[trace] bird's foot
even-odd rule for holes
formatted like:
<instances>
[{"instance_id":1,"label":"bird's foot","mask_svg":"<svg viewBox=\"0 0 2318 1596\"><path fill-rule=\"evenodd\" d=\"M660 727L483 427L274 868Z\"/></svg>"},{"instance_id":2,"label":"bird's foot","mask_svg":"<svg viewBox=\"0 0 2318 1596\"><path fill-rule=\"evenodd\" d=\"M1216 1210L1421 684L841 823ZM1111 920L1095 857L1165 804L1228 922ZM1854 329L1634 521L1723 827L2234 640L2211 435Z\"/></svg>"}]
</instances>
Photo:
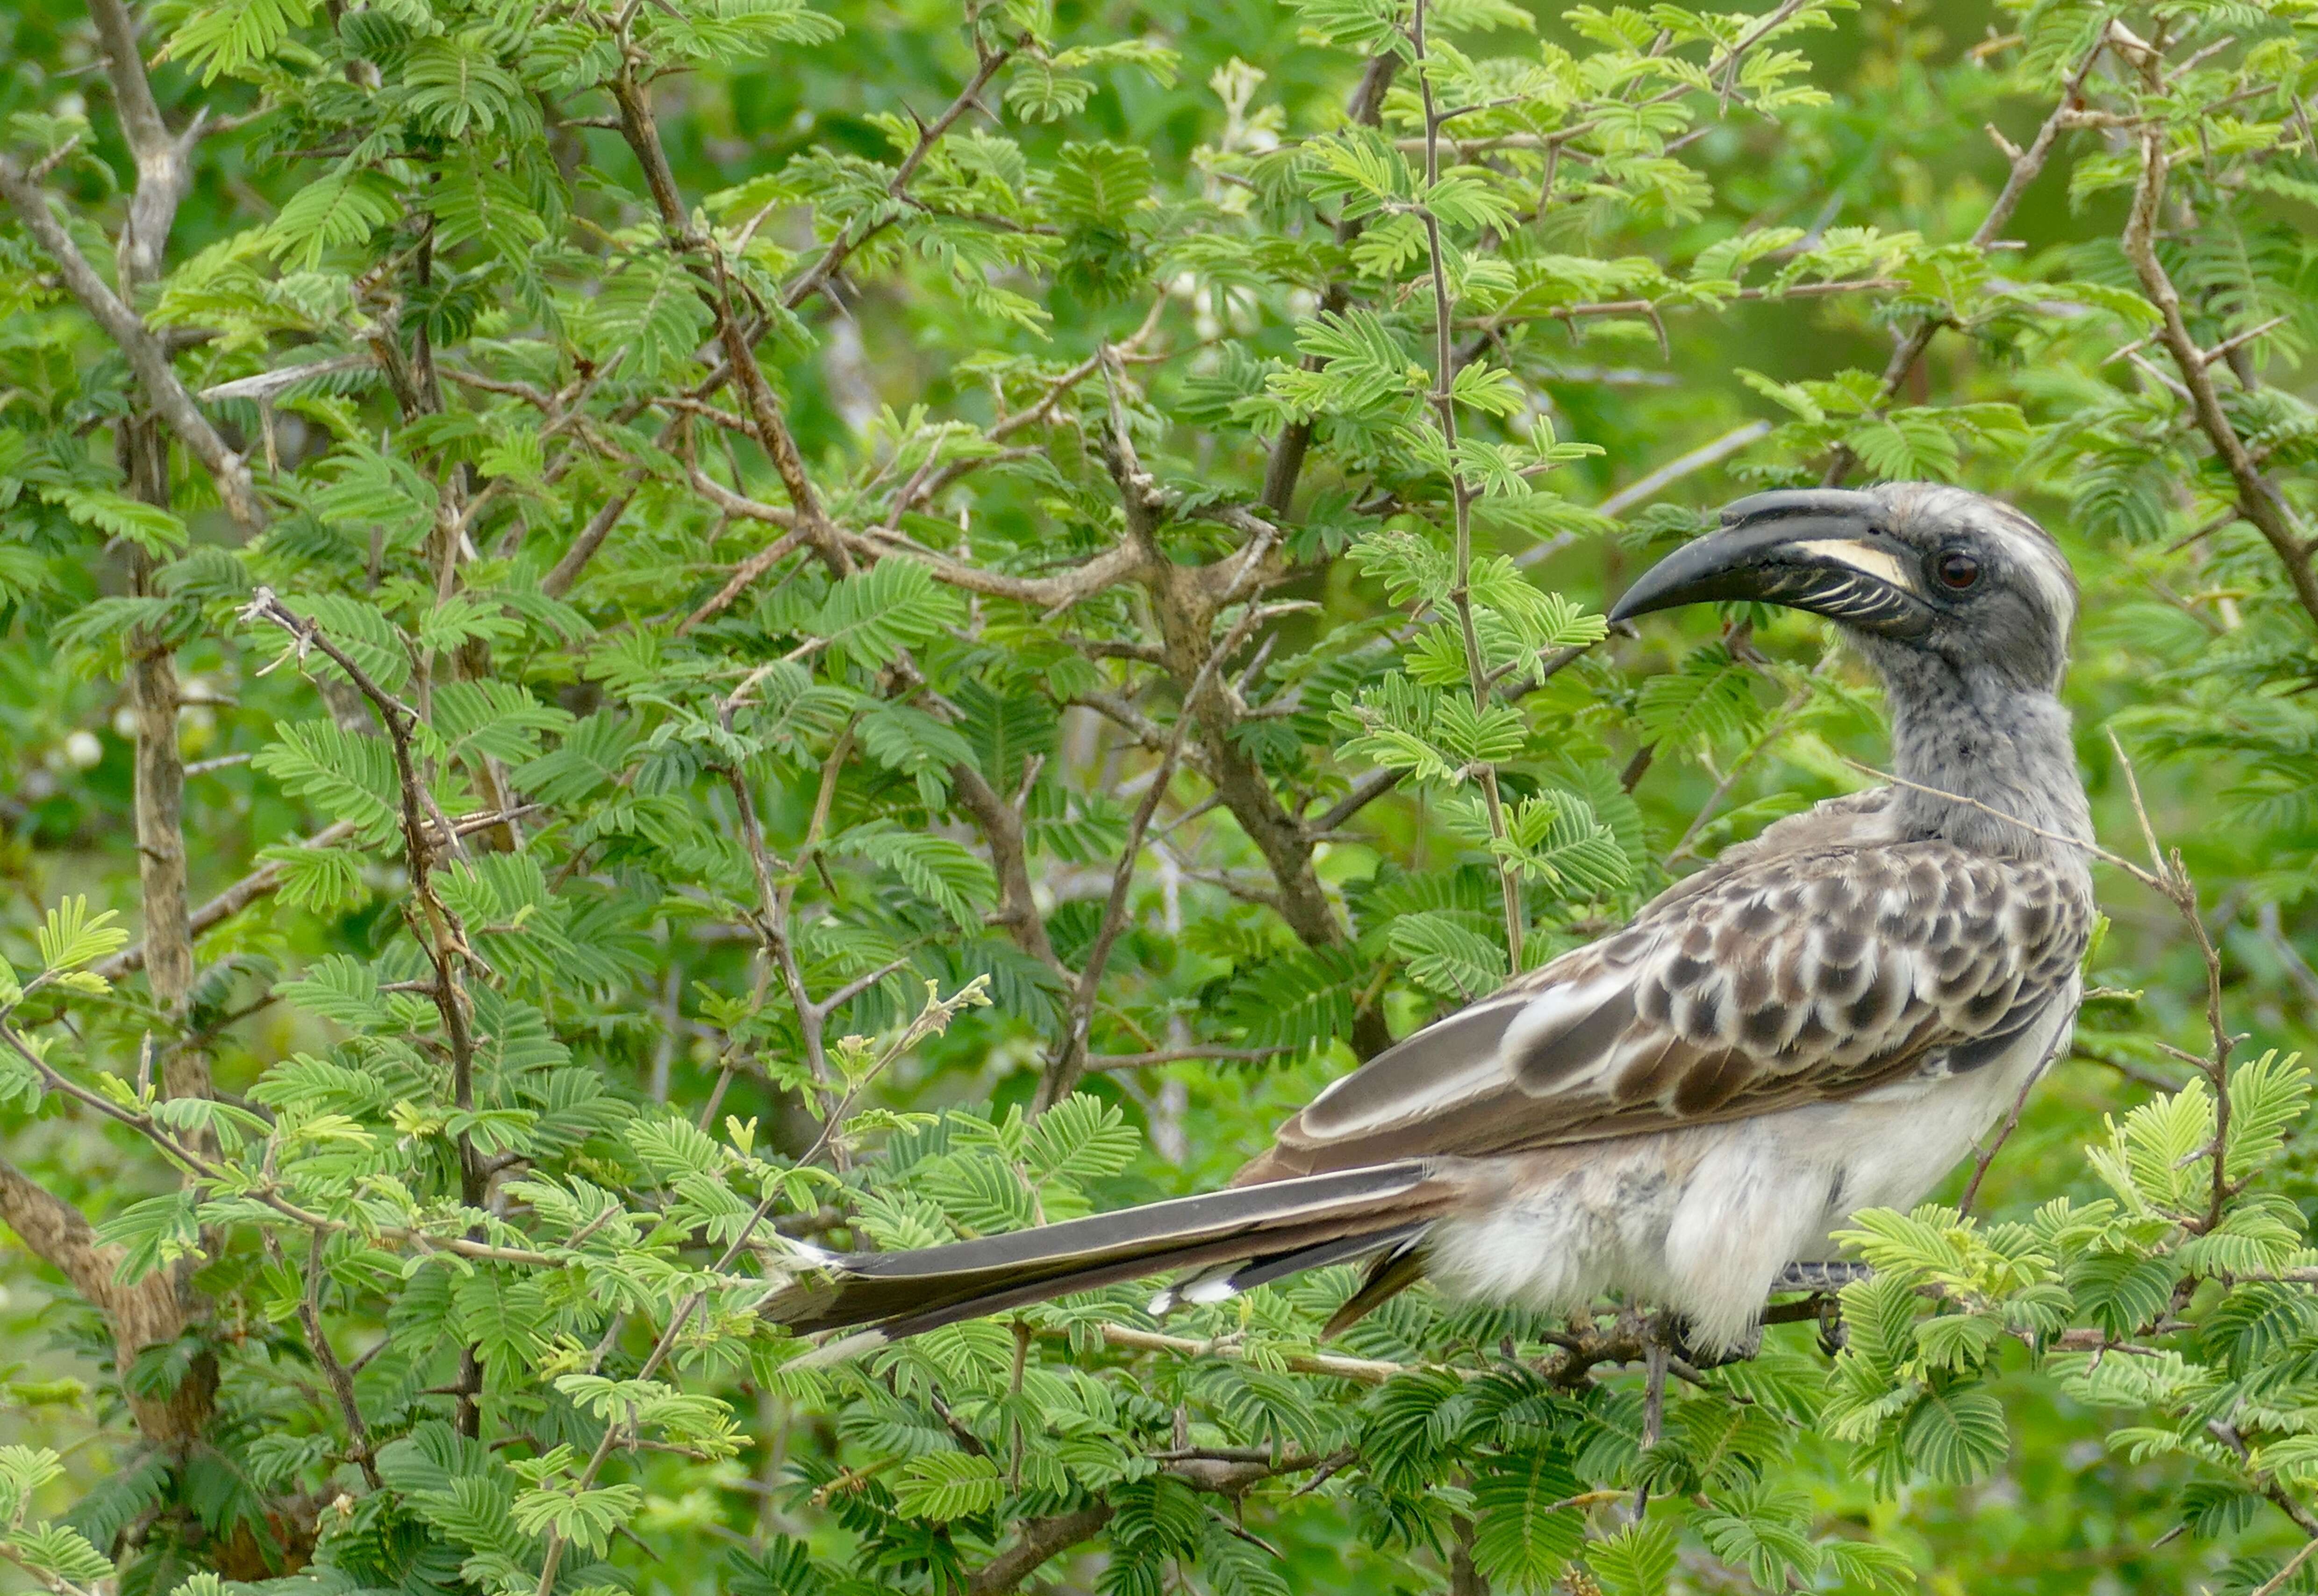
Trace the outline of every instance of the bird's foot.
<instances>
[{"instance_id":1,"label":"bird's foot","mask_svg":"<svg viewBox=\"0 0 2318 1596\"><path fill-rule=\"evenodd\" d=\"M1747 1329L1738 1340L1729 1345L1712 1344L1698 1346L1690 1343L1685 1337L1676 1340L1675 1354L1689 1368L1703 1371L1751 1359L1761 1351L1762 1331L1759 1324Z\"/></svg>"},{"instance_id":2,"label":"bird's foot","mask_svg":"<svg viewBox=\"0 0 2318 1596\"><path fill-rule=\"evenodd\" d=\"M1873 1278L1873 1267L1863 1263L1838 1260L1825 1262L1791 1262L1784 1267L1772 1287L1774 1292L1810 1291L1832 1292Z\"/></svg>"}]
</instances>

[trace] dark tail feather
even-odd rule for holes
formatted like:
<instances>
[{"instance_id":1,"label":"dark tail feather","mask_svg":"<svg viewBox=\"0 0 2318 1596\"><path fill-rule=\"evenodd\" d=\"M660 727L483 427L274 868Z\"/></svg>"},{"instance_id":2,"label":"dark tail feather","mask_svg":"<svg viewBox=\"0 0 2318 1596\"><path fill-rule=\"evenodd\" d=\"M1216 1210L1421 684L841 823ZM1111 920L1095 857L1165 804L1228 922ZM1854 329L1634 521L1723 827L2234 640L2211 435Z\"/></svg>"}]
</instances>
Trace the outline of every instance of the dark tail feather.
<instances>
[{"instance_id":1,"label":"dark tail feather","mask_svg":"<svg viewBox=\"0 0 2318 1596\"><path fill-rule=\"evenodd\" d=\"M1411 1238L1453 1201L1458 1185L1430 1162L1408 1161L1215 1192L1011 1233L908 1252L841 1254L817 1260L766 1301L760 1312L802 1334L872 1325L894 1340L956 1322L1154 1274L1253 1260L1254 1267L1239 1272L1250 1285Z\"/></svg>"},{"instance_id":2,"label":"dark tail feather","mask_svg":"<svg viewBox=\"0 0 2318 1596\"><path fill-rule=\"evenodd\" d=\"M1323 1340L1334 1338L1386 1302L1416 1283L1426 1272L1427 1257L1421 1233L1415 1233L1374 1262L1361 1286L1334 1313L1321 1332Z\"/></svg>"},{"instance_id":3,"label":"dark tail feather","mask_svg":"<svg viewBox=\"0 0 2318 1596\"><path fill-rule=\"evenodd\" d=\"M1255 1258L1221 1278L1230 1293L1237 1294L1307 1270L1353 1260L1389 1249L1427 1232L1430 1221L1419 1221L1387 1231L1364 1233L1291 1251Z\"/></svg>"}]
</instances>

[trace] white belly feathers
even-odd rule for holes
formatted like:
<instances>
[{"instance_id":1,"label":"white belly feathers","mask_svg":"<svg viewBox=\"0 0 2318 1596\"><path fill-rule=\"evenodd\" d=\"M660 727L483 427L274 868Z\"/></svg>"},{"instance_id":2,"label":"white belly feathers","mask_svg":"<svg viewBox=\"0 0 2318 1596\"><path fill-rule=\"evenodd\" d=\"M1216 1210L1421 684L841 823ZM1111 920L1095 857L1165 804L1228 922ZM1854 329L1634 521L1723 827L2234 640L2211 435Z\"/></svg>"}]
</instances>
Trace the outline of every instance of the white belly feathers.
<instances>
[{"instance_id":1,"label":"white belly feathers","mask_svg":"<svg viewBox=\"0 0 2318 1596\"><path fill-rule=\"evenodd\" d=\"M2074 1018L2076 993L2071 992L1999 1056L1966 1075L1893 1083L1847 1101L1817 1104L1728 1123L1544 1151L1503 1161L1498 1200L1470 1205L1471 1216L1442 1221L1430 1235L1428 1274L1452 1297L1516 1302L1547 1313L1579 1312L1613 1287L1684 1315L1685 1337L1700 1347L1733 1347L1746 1336L1784 1265L1836 1257L1828 1234L1862 1208L1909 1206L1921 1200L2019 1098L2053 1054Z\"/></svg>"}]
</instances>

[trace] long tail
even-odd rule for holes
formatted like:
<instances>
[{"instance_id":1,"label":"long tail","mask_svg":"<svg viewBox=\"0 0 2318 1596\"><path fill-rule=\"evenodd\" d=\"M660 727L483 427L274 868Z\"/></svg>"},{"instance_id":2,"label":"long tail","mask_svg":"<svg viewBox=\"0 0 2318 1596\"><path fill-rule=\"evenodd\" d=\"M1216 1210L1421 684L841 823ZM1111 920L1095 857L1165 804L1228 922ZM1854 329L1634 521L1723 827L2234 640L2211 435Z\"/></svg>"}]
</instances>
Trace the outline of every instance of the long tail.
<instances>
[{"instance_id":1,"label":"long tail","mask_svg":"<svg viewBox=\"0 0 2318 1596\"><path fill-rule=\"evenodd\" d=\"M1240 1267L1210 1275L1184 1293L1190 1300L1210 1300L1285 1275L1409 1243L1452 1205L1460 1184L1429 1161L1406 1161L1224 1190L914 1252L823 1254L764 1303L761 1313L801 1333L872 1326L888 1340L1110 1284L1172 1270Z\"/></svg>"}]
</instances>

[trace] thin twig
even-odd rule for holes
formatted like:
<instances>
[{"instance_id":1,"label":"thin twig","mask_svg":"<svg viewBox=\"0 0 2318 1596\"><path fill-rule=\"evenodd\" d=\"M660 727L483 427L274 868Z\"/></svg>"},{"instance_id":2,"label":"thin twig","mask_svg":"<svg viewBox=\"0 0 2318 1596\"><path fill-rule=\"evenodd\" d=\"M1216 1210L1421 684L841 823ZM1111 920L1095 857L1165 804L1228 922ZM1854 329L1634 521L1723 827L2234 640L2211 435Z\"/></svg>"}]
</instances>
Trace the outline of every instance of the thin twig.
<instances>
[{"instance_id":1,"label":"thin twig","mask_svg":"<svg viewBox=\"0 0 2318 1596\"><path fill-rule=\"evenodd\" d=\"M1879 769L1864 762L1846 758L1843 762L1864 774L1928 795L1967 805L2014 825L2040 838L2072 847L2122 870L2154 892L2166 892L2165 883L2136 865L2094 842L2043 828L1981 801L1919 783Z\"/></svg>"},{"instance_id":2,"label":"thin twig","mask_svg":"<svg viewBox=\"0 0 2318 1596\"><path fill-rule=\"evenodd\" d=\"M562 1267L568 1260L548 1253L488 1243L463 1237L443 1237L399 1226L357 1229L353 1224L302 1208L268 1184L250 1190L245 1179L165 1128L150 1113L127 1107L64 1075L10 1026L0 1025L0 1043L40 1076L45 1090L68 1098L84 1108L142 1136L183 1170L211 1185L227 1186L301 1229L322 1229L335 1234L361 1234L367 1241L383 1241L474 1260L545 1268Z\"/></svg>"},{"instance_id":3,"label":"thin twig","mask_svg":"<svg viewBox=\"0 0 2318 1596\"><path fill-rule=\"evenodd\" d=\"M2080 59L2068 80L2059 102L2025 150L2004 146L2010 166L2004 185L1969 241L1972 247L1986 251L2008 222L2026 190L2042 173L2062 132L2070 125L2070 118L2080 107L2085 83L2107 44L2106 33ZM1940 329L1949 322L1942 315L1924 318L1899 344L1886 365L1873 409L1879 411L1897 395ZM1822 480L1822 486L1839 486L1859 461L1847 444L1837 443Z\"/></svg>"},{"instance_id":4,"label":"thin twig","mask_svg":"<svg viewBox=\"0 0 2318 1596\"><path fill-rule=\"evenodd\" d=\"M387 734L397 774L405 862L415 913L408 917L436 975L431 997L442 1023L450 1062L454 1105L463 1116L474 1112L474 1042L471 1000L465 988L465 968L473 956L462 919L440 894L434 879L434 821L454 834L421 774L415 739L421 723L419 713L388 691L315 623L291 611L267 587L260 586L239 614L245 624L264 621L288 632L301 661L310 650L319 650L370 703ZM462 1129L453 1138L460 1170L460 1204L470 1211L481 1209L490 1179L469 1130ZM473 1437L480 1427L480 1369L471 1349L463 1367L463 1391L458 1412L461 1432Z\"/></svg>"},{"instance_id":5,"label":"thin twig","mask_svg":"<svg viewBox=\"0 0 2318 1596\"><path fill-rule=\"evenodd\" d=\"M1831 650L1822 658L1808 677L1794 689L1761 733L1738 757L1733 759L1664 862L1668 868L1691 854L1692 847L1740 776L1765 751L1786 732L1801 709L1810 702L1816 680L1830 668L1837 656Z\"/></svg>"},{"instance_id":6,"label":"thin twig","mask_svg":"<svg viewBox=\"0 0 2318 1596\"><path fill-rule=\"evenodd\" d=\"M1977 1156L1972 1172L1956 1205L1960 1214L1970 1214L1982 1182L1996 1157L2017 1128L2030 1094L2066 1038L2066 1031L2056 1036L2044 1060L2026 1078L2000 1127Z\"/></svg>"},{"instance_id":7,"label":"thin twig","mask_svg":"<svg viewBox=\"0 0 2318 1596\"><path fill-rule=\"evenodd\" d=\"M1773 429L1770 421L1754 420L1730 430L1651 471L1596 506L1595 513L1607 519L1615 519L1653 498L1678 480L1715 465L1766 435ZM1515 564L1526 567L1541 562L1566 544L1559 538L1534 545L1515 557Z\"/></svg>"},{"instance_id":8,"label":"thin twig","mask_svg":"<svg viewBox=\"0 0 2318 1596\"><path fill-rule=\"evenodd\" d=\"M1163 1352L1190 1358L1217 1357L1247 1358L1252 1354L1235 1339L1200 1340L1105 1323L1096 1326L1106 1345L1123 1350ZM1417 1367L1379 1360L1317 1353L1280 1353L1267 1349L1262 1361L1277 1363L1294 1372L1327 1376L1369 1385L1379 1385Z\"/></svg>"},{"instance_id":9,"label":"thin twig","mask_svg":"<svg viewBox=\"0 0 2318 1596\"><path fill-rule=\"evenodd\" d=\"M2159 336L2180 374L2177 390L2190 405L2197 425L2225 467L2236 489L2238 513L2253 525L2270 546L2307 618L2318 624L2318 573L2312 570L2311 548L2280 491L2263 472L2224 408L2213 379L2208 352L2200 348L2188 328L2178 292L2157 252L2158 220L2168 185L2170 129L2163 121L2152 121L2140 134L2142 169L2123 238L2123 250L2136 270L2144 295L2161 314ZM2111 21L2103 40L2118 43L2140 69L2145 90L2153 96L2165 93L2161 52Z\"/></svg>"},{"instance_id":10,"label":"thin twig","mask_svg":"<svg viewBox=\"0 0 2318 1596\"><path fill-rule=\"evenodd\" d=\"M1124 931L1128 895L1144 838L1181 761L1185 741L1208 687L1225 659L1238 649L1260 612L1251 604L1209 653L1184 693L1181 708L1159 765L1130 822L1094 938L1091 943L1072 996L1065 1037L1041 1077L1035 1106L1043 1109L1068 1095L1083 1071L1089 1050L1095 997L1111 949ZM1222 595L1218 608L1227 607L1255 578L1275 533L1268 529L1248 546L1233 586Z\"/></svg>"},{"instance_id":11,"label":"thin twig","mask_svg":"<svg viewBox=\"0 0 2318 1596\"><path fill-rule=\"evenodd\" d=\"M298 1313L309 1343L328 1380L347 1427L352 1457L374 1491L381 1487L371 1436L361 1412L352 1376L329 1344L320 1314L320 1296L324 1272L322 1265L325 1233L313 1231Z\"/></svg>"},{"instance_id":12,"label":"thin twig","mask_svg":"<svg viewBox=\"0 0 2318 1596\"><path fill-rule=\"evenodd\" d=\"M1194 1060L1226 1062L1260 1062L1275 1058L1293 1049L1286 1047L1237 1047L1226 1045L1193 1045L1137 1054L1088 1055L1084 1067L1091 1072L1110 1071Z\"/></svg>"},{"instance_id":13,"label":"thin twig","mask_svg":"<svg viewBox=\"0 0 2318 1596\"><path fill-rule=\"evenodd\" d=\"M247 465L204 416L171 364L167 352L133 309L121 300L90 264L49 206L48 197L10 157L0 154L0 197L7 201L28 234L56 264L65 287L122 352L153 409L209 472L228 511L247 534L254 535L265 529L269 519L252 483Z\"/></svg>"},{"instance_id":14,"label":"thin twig","mask_svg":"<svg viewBox=\"0 0 2318 1596\"><path fill-rule=\"evenodd\" d=\"M1307 417L1285 423L1268 453L1260 501L1274 517L1284 518L1289 515L1313 435L1313 420ZM1356 126L1374 127L1379 124L1385 97L1400 65L1397 50L1385 49L1369 60L1346 107L1346 121ZM1351 303L1351 286L1341 279L1326 283L1316 310L1323 316L1341 315ZM1364 218L1340 215L1334 226L1334 241L1340 249L1350 246L1364 229ZM1319 372L1326 362L1318 354L1307 354L1301 364L1307 372Z\"/></svg>"},{"instance_id":15,"label":"thin twig","mask_svg":"<svg viewBox=\"0 0 2318 1596\"><path fill-rule=\"evenodd\" d=\"M2220 1224L2231 1191L2226 1169L2231 1112L2227 1063L2238 1039L2227 1028L2224 1007L2224 970L2220 955L2206 925L2195 885L2178 848L2169 854L2161 848L2133 766L2114 730L2107 734L2126 785L2128 796L2157 874L2143 879L2171 902L2200 951L2206 975L2206 1014L2212 1047L2208 1056L2181 1055L2204 1073L2215 1094L2215 1132L2207 1152L2212 1164L2211 1195L2203 1229L2209 1232Z\"/></svg>"},{"instance_id":16,"label":"thin twig","mask_svg":"<svg viewBox=\"0 0 2318 1596\"><path fill-rule=\"evenodd\" d=\"M2318 1538L2306 1541L2274 1575L2251 1592L2249 1596L2276 1596L2314 1554L2318 1554Z\"/></svg>"},{"instance_id":17,"label":"thin twig","mask_svg":"<svg viewBox=\"0 0 2318 1596\"><path fill-rule=\"evenodd\" d=\"M1471 506L1478 494L1455 463L1460 439L1453 388L1460 369L1454 341L1454 304L1441 222L1429 205L1417 208L1427 243L1434 321L1433 381L1428 402L1450 464L1452 525L1451 584L1447 596L1455 614L1465 659L1473 712L1485 717L1492 707L1488 667L1478 634L1470 588L1472 553ZM1520 865L1512 848L1509 826L1495 765L1484 761L1472 772L1480 788L1497 871L1509 970L1517 976L1523 968L1526 937ZM1429 189L1440 181L1441 128L1445 119L1435 100L1427 52L1427 0L1415 0L1409 33L1424 116L1424 182Z\"/></svg>"},{"instance_id":18,"label":"thin twig","mask_svg":"<svg viewBox=\"0 0 2318 1596\"><path fill-rule=\"evenodd\" d=\"M1379 768L1360 777L1346 794L1316 818L1304 823L1305 834L1313 838L1324 838L1337 830L1367 805L1394 790L1408 772L1404 768ZM1535 673L1517 682L1500 685L1496 691L1500 701L1513 703L1539 689L1589 650L1592 645L1569 645L1543 656Z\"/></svg>"},{"instance_id":19,"label":"thin twig","mask_svg":"<svg viewBox=\"0 0 2318 1596\"><path fill-rule=\"evenodd\" d=\"M981 93L1014 54L1012 46L983 54L975 74L947 109L931 123L921 126L917 142L902 161L885 188L888 201L899 201L908 192L916 174L933 149L962 117L978 106ZM897 220L902 211L895 205L878 220L858 230L849 220L813 265L782 296L782 304L792 311L799 309L829 283L856 251Z\"/></svg>"},{"instance_id":20,"label":"thin twig","mask_svg":"<svg viewBox=\"0 0 2318 1596\"><path fill-rule=\"evenodd\" d=\"M250 903L280 889L285 868L279 861L268 861L189 913L189 933L196 937L246 908ZM97 973L109 981L117 980L143 967L146 955L143 944L133 944L92 966ZM352 837L357 828L350 821L336 821L294 847L316 850L332 847Z\"/></svg>"}]
</instances>

